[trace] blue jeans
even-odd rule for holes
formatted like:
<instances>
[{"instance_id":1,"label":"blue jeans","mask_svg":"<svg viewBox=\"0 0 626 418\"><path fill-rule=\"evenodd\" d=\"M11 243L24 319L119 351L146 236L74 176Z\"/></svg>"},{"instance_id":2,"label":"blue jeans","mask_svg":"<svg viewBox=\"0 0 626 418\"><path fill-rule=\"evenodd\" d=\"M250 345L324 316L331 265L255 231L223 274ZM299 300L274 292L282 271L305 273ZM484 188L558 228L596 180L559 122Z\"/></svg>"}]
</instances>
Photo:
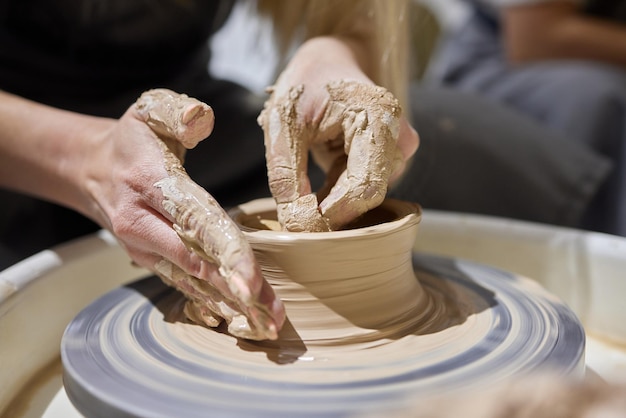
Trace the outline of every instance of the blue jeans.
<instances>
[{"instance_id":1,"label":"blue jeans","mask_svg":"<svg viewBox=\"0 0 626 418\"><path fill-rule=\"evenodd\" d=\"M477 94L493 102L499 103L531 119L565 139L584 147L591 154L602 156L611 163L611 171L590 204L581 226L590 229L626 236L626 70L592 62L574 61L552 61L515 67L508 65L505 59L498 30L477 15L444 42L438 55L437 67L441 70L432 78L442 84L461 91Z\"/></svg>"}]
</instances>

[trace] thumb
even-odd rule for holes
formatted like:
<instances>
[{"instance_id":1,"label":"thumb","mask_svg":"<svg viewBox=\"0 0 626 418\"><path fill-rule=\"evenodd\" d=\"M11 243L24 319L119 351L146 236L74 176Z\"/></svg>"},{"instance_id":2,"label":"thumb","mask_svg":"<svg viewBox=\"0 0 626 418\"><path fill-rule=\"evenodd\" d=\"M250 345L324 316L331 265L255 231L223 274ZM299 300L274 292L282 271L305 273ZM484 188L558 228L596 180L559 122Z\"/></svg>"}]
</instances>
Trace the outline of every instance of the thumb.
<instances>
[{"instance_id":1,"label":"thumb","mask_svg":"<svg viewBox=\"0 0 626 418\"><path fill-rule=\"evenodd\" d=\"M210 135L214 126L214 113L210 106L194 98L165 89L153 89L143 93L135 104L136 115L149 126L156 133L164 137L177 140L187 149L192 149L202 140Z\"/></svg>"}]
</instances>

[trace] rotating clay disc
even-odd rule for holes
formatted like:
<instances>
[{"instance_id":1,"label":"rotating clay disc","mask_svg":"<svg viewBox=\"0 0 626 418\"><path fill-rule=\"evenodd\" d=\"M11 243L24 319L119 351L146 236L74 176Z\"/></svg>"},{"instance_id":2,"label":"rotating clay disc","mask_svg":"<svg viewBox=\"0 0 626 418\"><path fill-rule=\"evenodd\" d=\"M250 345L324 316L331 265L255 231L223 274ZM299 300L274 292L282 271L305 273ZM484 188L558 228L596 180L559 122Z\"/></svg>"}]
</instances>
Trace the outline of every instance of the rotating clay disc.
<instances>
[{"instance_id":1,"label":"rotating clay disc","mask_svg":"<svg viewBox=\"0 0 626 418\"><path fill-rule=\"evenodd\" d=\"M83 310L67 327L61 346L65 389L72 403L87 417L139 416L144 417L230 417L357 416L398 406L405 401L451 391L490 386L508 378L539 370L554 370L564 375L582 375L584 368L584 331L574 313L533 281L490 267L462 260L415 254L413 260L415 273L438 307L430 314L445 318L435 326L426 326L399 337L361 343L355 341L309 347L304 339L300 343L258 342L236 339L219 329L215 330L188 323L182 313L184 297L152 276L109 292ZM283 333L298 333L287 322Z\"/></svg>"}]
</instances>

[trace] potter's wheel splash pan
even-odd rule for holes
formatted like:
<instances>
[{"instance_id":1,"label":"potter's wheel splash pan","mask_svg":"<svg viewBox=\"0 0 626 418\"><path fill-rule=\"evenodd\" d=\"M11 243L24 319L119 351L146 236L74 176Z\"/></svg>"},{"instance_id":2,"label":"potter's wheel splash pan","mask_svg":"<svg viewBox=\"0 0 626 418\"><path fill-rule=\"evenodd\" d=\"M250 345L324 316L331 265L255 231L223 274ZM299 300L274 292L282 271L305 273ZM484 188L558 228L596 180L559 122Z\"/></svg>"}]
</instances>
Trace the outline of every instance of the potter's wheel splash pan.
<instances>
[{"instance_id":1,"label":"potter's wheel splash pan","mask_svg":"<svg viewBox=\"0 0 626 418\"><path fill-rule=\"evenodd\" d=\"M153 276L109 292L84 309L67 327L61 345L65 389L72 403L87 417L204 417L208 416L315 417L352 416L402 405L402 401L449 391L486 387L508 378L535 371L555 370L562 375L582 376L584 369L584 332L577 318L569 308L531 280L491 267L453 258L413 254L413 264L416 275L431 294L446 292L444 297L457 298L471 313L458 322L443 327L361 346L357 344L307 348L305 340L301 346L280 347L236 339L223 332L187 323L182 315L183 297Z\"/></svg>"}]
</instances>

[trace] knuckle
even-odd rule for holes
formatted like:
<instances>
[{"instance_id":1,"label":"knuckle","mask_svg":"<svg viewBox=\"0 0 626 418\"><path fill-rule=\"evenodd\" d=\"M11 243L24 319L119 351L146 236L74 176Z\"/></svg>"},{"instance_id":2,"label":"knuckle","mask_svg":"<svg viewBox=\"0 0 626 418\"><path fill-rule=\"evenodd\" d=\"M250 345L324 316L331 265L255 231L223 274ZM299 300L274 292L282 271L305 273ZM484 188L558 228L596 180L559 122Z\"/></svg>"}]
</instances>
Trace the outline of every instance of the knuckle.
<instances>
[{"instance_id":1,"label":"knuckle","mask_svg":"<svg viewBox=\"0 0 626 418\"><path fill-rule=\"evenodd\" d=\"M112 231L116 237L124 239L131 239L136 236L141 236L145 229L142 215L137 213L137 210L133 210L125 206L116 209L110 217Z\"/></svg>"}]
</instances>

